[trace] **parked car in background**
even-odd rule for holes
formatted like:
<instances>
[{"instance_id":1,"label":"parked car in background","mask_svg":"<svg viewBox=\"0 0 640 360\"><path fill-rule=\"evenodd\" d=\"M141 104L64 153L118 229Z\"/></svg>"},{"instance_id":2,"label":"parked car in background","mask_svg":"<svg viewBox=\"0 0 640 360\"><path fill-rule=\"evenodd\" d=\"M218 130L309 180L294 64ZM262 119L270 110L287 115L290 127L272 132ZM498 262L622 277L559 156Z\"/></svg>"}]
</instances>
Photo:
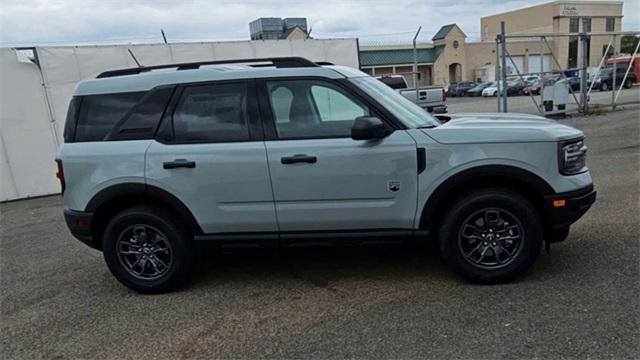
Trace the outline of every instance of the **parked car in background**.
<instances>
[{"instance_id":1,"label":"parked car in background","mask_svg":"<svg viewBox=\"0 0 640 360\"><path fill-rule=\"evenodd\" d=\"M475 97L480 96L482 95L482 91L493 84L493 82L486 82L478 84L477 85L470 89L466 91L467 96Z\"/></svg>"},{"instance_id":2,"label":"parked car in background","mask_svg":"<svg viewBox=\"0 0 640 360\"><path fill-rule=\"evenodd\" d=\"M537 78L533 80L528 82L527 84L523 89L523 94L528 95L532 94L533 95L539 95L542 85L542 81Z\"/></svg>"},{"instance_id":3,"label":"parked car in background","mask_svg":"<svg viewBox=\"0 0 640 360\"><path fill-rule=\"evenodd\" d=\"M460 97L465 96L467 95L467 91L473 88L478 84L474 82L460 82L450 86L448 92L449 96L456 97Z\"/></svg>"},{"instance_id":4,"label":"parked car in background","mask_svg":"<svg viewBox=\"0 0 640 360\"><path fill-rule=\"evenodd\" d=\"M64 202L64 217L73 236L101 252L109 269L122 284L144 293L166 292L183 285L193 269L194 257L201 246L264 248L315 244L396 241L406 238L435 242L452 270L471 282L496 283L512 280L527 271L535 261L544 245L566 240L572 224L585 214L597 197L586 161L587 149L582 131L532 114L462 114L443 123L379 81L358 70L342 66L324 66L302 58L249 59L244 59L121 69L104 72L96 78L79 82L72 96L56 161ZM82 271L96 271L93 265Z\"/></svg>"},{"instance_id":5,"label":"parked car in background","mask_svg":"<svg viewBox=\"0 0 640 360\"><path fill-rule=\"evenodd\" d=\"M507 82L507 96L517 95L521 95L523 90L526 84L520 80L511 80ZM502 84L500 81L489 86L482 91L482 96L487 97L496 96L502 93Z\"/></svg>"},{"instance_id":6,"label":"parked car in background","mask_svg":"<svg viewBox=\"0 0 640 360\"><path fill-rule=\"evenodd\" d=\"M570 86L572 91L580 91L581 82L581 78L576 76L571 76L573 77L568 77L567 80Z\"/></svg>"},{"instance_id":7,"label":"parked car in background","mask_svg":"<svg viewBox=\"0 0 640 360\"><path fill-rule=\"evenodd\" d=\"M446 97L444 88L440 86L427 86L419 87L416 92L416 88L409 88L405 78L403 75L384 75L376 77L376 78L398 92L403 96L429 112L436 113L447 113Z\"/></svg>"},{"instance_id":8,"label":"parked car in background","mask_svg":"<svg viewBox=\"0 0 640 360\"><path fill-rule=\"evenodd\" d=\"M613 88L613 67L607 67L602 69L599 74L594 81L593 89L594 87L602 91L607 91ZM636 72L634 67L632 67L623 84L623 79L627 68L621 67L617 67L616 70L617 75L616 78L616 87L622 86L625 88L631 88L633 84L637 82Z\"/></svg>"},{"instance_id":9,"label":"parked car in background","mask_svg":"<svg viewBox=\"0 0 640 360\"><path fill-rule=\"evenodd\" d=\"M395 90L407 89L408 85L404 76L402 75L383 75L381 76L377 76L376 78L390 87Z\"/></svg>"},{"instance_id":10,"label":"parked car in background","mask_svg":"<svg viewBox=\"0 0 640 360\"><path fill-rule=\"evenodd\" d=\"M526 86L527 84L523 81L519 79L515 79L517 80L508 81L507 84L507 94L508 96L517 95L521 95L523 94L523 90Z\"/></svg>"},{"instance_id":11,"label":"parked car in background","mask_svg":"<svg viewBox=\"0 0 640 360\"><path fill-rule=\"evenodd\" d=\"M491 84L486 87L482 90L481 95L484 97L490 97L497 96L499 89L501 89L502 85L498 82L492 82Z\"/></svg>"}]
</instances>

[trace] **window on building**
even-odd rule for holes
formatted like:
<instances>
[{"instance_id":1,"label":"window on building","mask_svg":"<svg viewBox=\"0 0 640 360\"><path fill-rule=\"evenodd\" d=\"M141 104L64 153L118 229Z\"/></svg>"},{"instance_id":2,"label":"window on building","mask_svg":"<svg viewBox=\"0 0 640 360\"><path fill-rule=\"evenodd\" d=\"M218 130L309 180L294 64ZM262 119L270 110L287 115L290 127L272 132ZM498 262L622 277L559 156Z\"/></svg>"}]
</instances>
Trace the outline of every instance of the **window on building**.
<instances>
[{"instance_id":1,"label":"window on building","mask_svg":"<svg viewBox=\"0 0 640 360\"><path fill-rule=\"evenodd\" d=\"M587 32L591 32L591 18L582 18L583 24L583 30Z\"/></svg>"},{"instance_id":2,"label":"window on building","mask_svg":"<svg viewBox=\"0 0 640 360\"><path fill-rule=\"evenodd\" d=\"M176 141L235 141L246 140L250 137L247 122L247 84L221 84L219 85L193 86L185 89L173 116L173 122Z\"/></svg>"},{"instance_id":3,"label":"window on building","mask_svg":"<svg viewBox=\"0 0 640 360\"><path fill-rule=\"evenodd\" d=\"M569 26L569 32L571 33L575 33L579 32L579 18L575 17L571 17L570 19Z\"/></svg>"},{"instance_id":4,"label":"window on building","mask_svg":"<svg viewBox=\"0 0 640 360\"><path fill-rule=\"evenodd\" d=\"M606 19L606 23L605 28L606 32L614 32L615 30L615 18L613 17L607 17Z\"/></svg>"},{"instance_id":5,"label":"window on building","mask_svg":"<svg viewBox=\"0 0 640 360\"><path fill-rule=\"evenodd\" d=\"M603 45L602 50L602 55L605 56L605 51L606 53L606 57L608 58L613 56L613 47L608 47L608 45Z\"/></svg>"},{"instance_id":6,"label":"window on building","mask_svg":"<svg viewBox=\"0 0 640 360\"><path fill-rule=\"evenodd\" d=\"M576 36L572 36L569 41L568 56L568 65L567 63L568 68L573 68L577 67L578 59L578 37Z\"/></svg>"}]
</instances>

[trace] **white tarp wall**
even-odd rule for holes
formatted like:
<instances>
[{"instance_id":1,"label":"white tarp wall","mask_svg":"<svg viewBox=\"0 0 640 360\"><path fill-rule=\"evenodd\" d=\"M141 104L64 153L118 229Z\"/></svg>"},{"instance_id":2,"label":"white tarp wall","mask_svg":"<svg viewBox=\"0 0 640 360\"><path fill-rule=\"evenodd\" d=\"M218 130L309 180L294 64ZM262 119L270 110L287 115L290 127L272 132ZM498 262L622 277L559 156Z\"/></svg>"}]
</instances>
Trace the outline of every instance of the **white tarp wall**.
<instances>
[{"instance_id":1,"label":"white tarp wall","mask_svg":"<svg viewBox=\"0 0 640 360\"><path fill-rule=\"evenodd\" d=\"M54 157L57 146L63 142L62 136L68 103L78 81L95 77L103 71L137 66L127 49L132 51L140 63L145 66L187 62L284 56L301 56L313 61L324 61L359 68L357 39L309 39L305 40L282 40L163 44L57 47L36 47L41 70L33 63L20 62L13 49L0 49L0 159L2 163L0 170L0 201L59 193L59 185L55 175Z\"/></svg>"}]
</instances>

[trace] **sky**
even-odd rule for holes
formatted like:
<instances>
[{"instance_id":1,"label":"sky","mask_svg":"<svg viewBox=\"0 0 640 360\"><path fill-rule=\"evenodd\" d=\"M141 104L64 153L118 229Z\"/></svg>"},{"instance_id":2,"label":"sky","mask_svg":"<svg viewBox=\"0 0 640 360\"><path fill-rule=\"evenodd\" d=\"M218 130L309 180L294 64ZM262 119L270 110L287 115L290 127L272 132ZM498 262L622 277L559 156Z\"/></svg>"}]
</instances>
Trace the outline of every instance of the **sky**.
<instances>
[{"instance_id":1,"label":"sky","mask_svg":"<svg viewBox=\"0 0 640 360\"><path fill-rule=\"evenodd\" d=\"M0 47L36 45L61 45L127 43L150 43L162 41L160 29L164 29L169 42L177 42L249 39L249 22L260 17L306 17L312 30L311 36L318 38L334 38L357 37L366 44L409 43L418 27L423 26L419 41L429 41L442 25L457 23L472 41L480 38L480 17L518 8L549 2L532 0L398 0L394 1L370 0L337 1L333 0L230 1L222 0L197 1L193 0L174 1L158 0L135 1L105 0L100 1L54 0L0 0ZM625 0L623 12L623 30L640 30L640 0Z\"/></svg>"}]
</instances>

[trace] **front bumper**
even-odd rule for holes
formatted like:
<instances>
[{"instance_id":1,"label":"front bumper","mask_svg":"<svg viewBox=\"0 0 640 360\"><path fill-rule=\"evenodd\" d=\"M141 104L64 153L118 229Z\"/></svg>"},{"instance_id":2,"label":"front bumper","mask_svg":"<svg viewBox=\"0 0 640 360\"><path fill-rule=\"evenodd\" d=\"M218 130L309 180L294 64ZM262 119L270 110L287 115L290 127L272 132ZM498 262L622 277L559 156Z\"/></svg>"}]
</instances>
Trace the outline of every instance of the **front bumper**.
<instances>
[{"instance_id":1,"label":"front bumper","mask_svg":"<svg viewBox=\"0 0 640 360\"><path fill-rule=\"evenodd\" d=\"M574 191L549 195L545 196L545 206L547 211L546 215L550 242L556 242L564 240L568 232L569 226L583 216L590 208L596 199L597 193L594 189L593 185L589 185Z\"/></svg>"},{"instance_id":2,"label":"front bumper","mask_svg":"<svg viewBox=\"0 0 640 360\"><path fill-rule=\"evenodd\" d=\"M94 241L91 231L91 225L93 213L77 211L68 209L64 209L64 213L65 221L72 235L85 244L95 249L101 249Z\"/></svg>"}]
</instances>

